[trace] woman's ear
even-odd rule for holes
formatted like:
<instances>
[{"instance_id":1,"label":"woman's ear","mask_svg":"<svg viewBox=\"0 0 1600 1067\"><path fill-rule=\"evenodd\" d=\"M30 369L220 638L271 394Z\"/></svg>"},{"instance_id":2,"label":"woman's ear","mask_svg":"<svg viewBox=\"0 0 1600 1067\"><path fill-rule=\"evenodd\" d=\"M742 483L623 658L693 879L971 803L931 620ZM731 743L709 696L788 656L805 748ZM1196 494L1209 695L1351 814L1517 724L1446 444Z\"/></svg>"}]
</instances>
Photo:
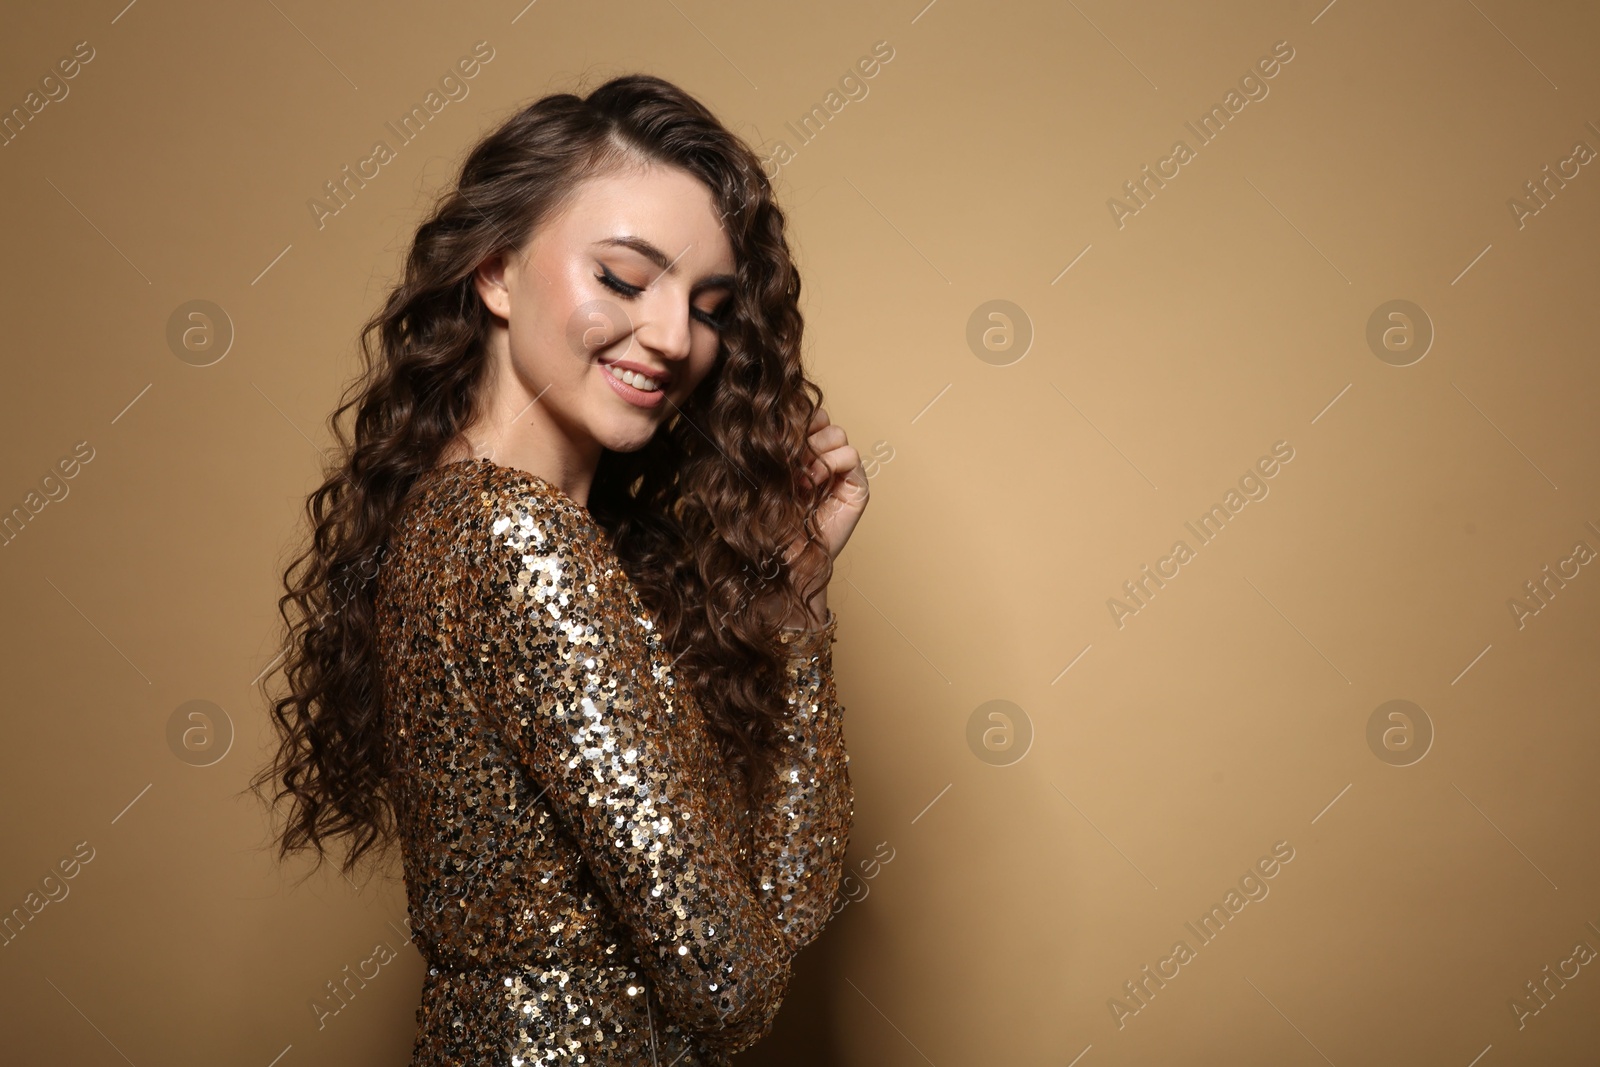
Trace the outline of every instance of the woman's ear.
<instances>
[{"instance_id":1,"label":"woman's ear","mask_svg":"<svg viewBox=\"0 0 1600 1067\"><path fill-rule=\"evenodd\" d=\"M496 254L484 260L474 271L474 285L485 306L493 313L503 319L510 319L510 308L509 283L503 254Z\"/></svg>"}]
</instances>

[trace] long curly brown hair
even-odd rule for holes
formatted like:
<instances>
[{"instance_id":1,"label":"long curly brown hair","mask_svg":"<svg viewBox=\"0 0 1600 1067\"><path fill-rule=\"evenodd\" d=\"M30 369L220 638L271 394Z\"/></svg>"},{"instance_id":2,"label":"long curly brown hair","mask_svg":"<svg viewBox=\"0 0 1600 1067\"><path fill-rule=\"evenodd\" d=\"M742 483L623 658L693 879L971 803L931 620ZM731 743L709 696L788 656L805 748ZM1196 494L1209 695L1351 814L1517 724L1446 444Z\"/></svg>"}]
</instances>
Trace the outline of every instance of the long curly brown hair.
<instances>
[{"instance_id":1,"label":"long curly brown hair","mask_svg":"<svg viewBox=\"0 0 1600 1067\"><path fill-rule=\"evenodd\" d=\"M540 224L561 211L584 180L642 163L677 167L701 179L712 192L736 258L735 288L714 369L640 451L602 453L587 500L707 718L728 768L749 786L770 765L770 745L786 712L778 625L831 577L832 565L816 543L818 508L827 491L806 478L808 425L823 396L801 367L800 280L785 237L785 220L757 156L701 103L667 80L638 74L611 79L588 95L550 94L523 108L482 139L414 235L401 280L359 333L364 367L329 420L341 456L306 502L310 541L284 572L282 666L287 692L271 704L277 751L250 784L291 805L276 839L278 858L313 849L320 867L334 838L348 839L342 869L346 874L375 846L380 856L393 844L401 800L390 758L388 719L378 661L373 598L389 535L415 481L477 415L487 387L486 339L493 317L472 286L475 268L491 255L520 251ZM802 535L818 577L802 589L784 549ZM352 436L340 423L354 409Z\"/></svg>"}]
</instances>

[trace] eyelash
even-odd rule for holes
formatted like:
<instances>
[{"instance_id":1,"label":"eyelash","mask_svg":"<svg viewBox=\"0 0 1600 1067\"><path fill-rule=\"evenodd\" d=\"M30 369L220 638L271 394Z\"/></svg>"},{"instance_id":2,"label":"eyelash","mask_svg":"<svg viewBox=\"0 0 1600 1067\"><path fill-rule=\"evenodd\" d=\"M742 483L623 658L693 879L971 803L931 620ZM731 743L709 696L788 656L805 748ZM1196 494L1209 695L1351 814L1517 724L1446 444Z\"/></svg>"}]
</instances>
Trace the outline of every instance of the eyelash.
<instances>
[{"instance_id":1,"label":"eyelash","mask_svg":"<svg viewBox=\"0 0 1600 1067\"><path fill-rule=\"evenodd\" d=\"M608 288L622 296L631 299L644 290L621 281L607 268L602 266L600 275L595 278ZM693 309L695 316L702 322L720 332L727 327L725 308L732 303L731 298L721 310L721 317L697 308Z\"/></svg>"}]
</instances>

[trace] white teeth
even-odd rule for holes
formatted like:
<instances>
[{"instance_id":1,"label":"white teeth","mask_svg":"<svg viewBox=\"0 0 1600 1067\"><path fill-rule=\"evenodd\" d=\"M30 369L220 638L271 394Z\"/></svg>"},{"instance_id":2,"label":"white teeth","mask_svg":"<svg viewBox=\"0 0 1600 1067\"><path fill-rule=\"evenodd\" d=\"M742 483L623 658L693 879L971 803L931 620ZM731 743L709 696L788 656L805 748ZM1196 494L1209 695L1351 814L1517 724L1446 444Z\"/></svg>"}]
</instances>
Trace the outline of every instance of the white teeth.
<instances>
[{"instance_id":1,"label":"white teeth","mask_svg":"<svg viewBox=\"0 0 1600 1067\"><path fill-rule=\"evenodd\" d=\"M613 377L642 391L657 391L660 387L654 380L638 374L618 367L614 365L607 365L606 369Z\"/></svg>"}]
</instances>

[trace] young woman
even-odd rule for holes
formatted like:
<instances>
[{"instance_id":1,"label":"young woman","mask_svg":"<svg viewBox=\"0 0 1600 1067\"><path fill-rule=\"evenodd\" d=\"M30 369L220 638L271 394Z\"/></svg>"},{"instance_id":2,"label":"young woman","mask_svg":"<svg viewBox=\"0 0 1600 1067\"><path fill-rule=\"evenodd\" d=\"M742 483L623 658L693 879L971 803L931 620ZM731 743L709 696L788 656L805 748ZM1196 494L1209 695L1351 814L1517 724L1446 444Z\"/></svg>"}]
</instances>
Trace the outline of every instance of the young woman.
<instances>
[{"instance_id":1,"label":"young woman","mask_svg":"<svg viewBox=\"0 0 1600 1067\"><path fill-rule=\"evenodd\" d=\"M611 80L587 96L549 95L513 116L472 150L455 185L416 232L403 278L361 334L368 367L332 419L355 407L354 443L308 503L312 543L284 575L288 694L272 704L280 749L256 782L292 799L279 855L349 837L347 872L369 848L399 842L414 940L427 962L412 1064L722 1064L769 1032L799 951L831 916L854 807L830 654L838 622L826 602L833 564L868 502L865 468L801 367L800 284L760 160L699 103L669 82L641 74Z\"/></svg>"}]
</instances>

